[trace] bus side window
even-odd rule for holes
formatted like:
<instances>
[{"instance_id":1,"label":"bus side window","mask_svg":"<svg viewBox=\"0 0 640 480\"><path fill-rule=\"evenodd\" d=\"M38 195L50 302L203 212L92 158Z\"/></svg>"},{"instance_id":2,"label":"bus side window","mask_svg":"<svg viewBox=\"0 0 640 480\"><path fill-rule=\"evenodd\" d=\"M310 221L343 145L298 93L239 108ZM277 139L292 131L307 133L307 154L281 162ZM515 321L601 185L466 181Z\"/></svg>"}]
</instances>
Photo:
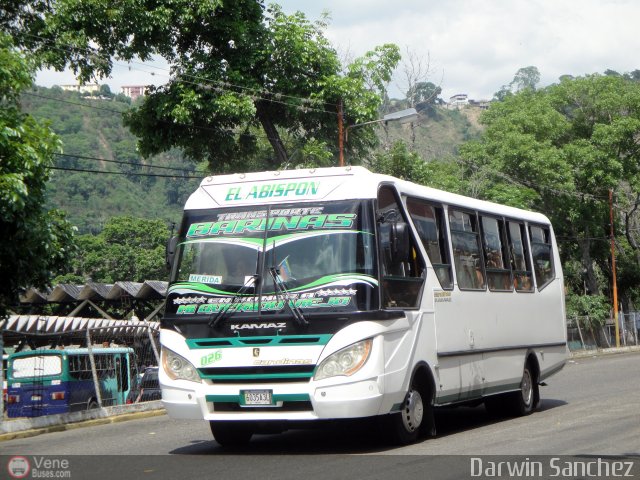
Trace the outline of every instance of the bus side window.
<instances>
[{"instance_id":1,"label":"bus side window","mask_svg":"<svg viewBox=\"0 0 640 480\"><path fill-rule=\"evenodd\" d=\"M391 308L415 308L419 306L424 279L422 275L425 269L425 264L418 250L411 231L402 214L403 210L392 187L388 186L381 186L378 193L378 205L376 214L382 278L382 298L384 307Z\"/></svg>"},{"instance_id":2,"label":"bus side window","mask_svg":"<svg viewBox=\"0 0 640 480\"><path fill-rule=\"evenodd\" d=\"M451 265L444 224L444 209L440 206L435 206L414 198L407 198L407 209L429 258L432 264L442 288L445 289L452 289L453 285Z\"/></svg>"},{"instance_id":3,"label":"bus side window","mask_svg":"<svg viewBox=\"0 0 640 480\"><path fill-rule=\"evenodd\" d=\"M452 245L458 285L459 289L476 290L486 290L486 284L483 261L481 251L478 223L477 218L475 213L464 212L449 209L449 219Z\"/></svg>"},{"instance_id":4,"label":"bus side window","mask_svg":"<svg viewBox=\"0 0 640 480\"><path fill-rule=\"evenodd\" d=\"M555 274L553 261L551 240L549 228L536 226L529 226L534 271L538 288L540 290L553 280Z\"/></svg>"},{"instance_id":5,"label":"bus side window","mask_svg":"<svg viewBox=\"0 0 640 480\"><path fill-rule=\"evenodd\" d=\"M513 285L510 264L508 260L508 252L506 248L506 233L504 227L504 221L489 217L481 217L482 234L485 262L489 289L493 291L513 291Z\"/></svg>"},{"instance_id":6,"label":"bus side window","mask_svg":"<svg viewBox=\"0 0 640 480\"><path fill-rule=\"evenodd\" d=\"M507 230L509 238L510 257L514 278L514 284L516 291L523 292L533 292L533 283L529 257L525 240L525 229L522 223L509 221Z\"/></svg>"}]
</instances>

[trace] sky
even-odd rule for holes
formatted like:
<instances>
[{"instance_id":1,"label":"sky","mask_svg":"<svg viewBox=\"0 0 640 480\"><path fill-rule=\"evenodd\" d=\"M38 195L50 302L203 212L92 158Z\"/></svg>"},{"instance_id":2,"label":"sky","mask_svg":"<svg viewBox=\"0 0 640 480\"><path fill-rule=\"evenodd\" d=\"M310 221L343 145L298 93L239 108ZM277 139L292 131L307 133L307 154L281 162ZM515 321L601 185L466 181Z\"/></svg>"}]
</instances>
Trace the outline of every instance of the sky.
<instances>
[{"instance_id":1,"label":"sky","mask_svg":"<svg viewBox=\"0 0 640 480\"><path fill-rule=\"evenodd\" d=\"M519 68L531 66L537 67L541 75L540 87L556 83L561 75L581 76L610 69L623 73L640 69L640 59L635 56L640 50L640 36L636 27L640 19L640 0L316 0L278 0L285 12L303 11L310 20L318 20L323 11L328 11L331 19L326 35L342 56L353 58L386 43L396 43L406 58L408 52L429 68L426 80L442 87L442 99L448 100L453 94L464 93L474 100L490 99L503 85L510 83ZM154 65L116 63L112 77L98 82L108 84L116 94L122 85L157 84L168 81L168 68L161 63ZM39 85L76 83L71 73L39 72L35 82ZM404 97L406 84L401 63L390 86L391 97Z\"/></svg>"}]
</instances>

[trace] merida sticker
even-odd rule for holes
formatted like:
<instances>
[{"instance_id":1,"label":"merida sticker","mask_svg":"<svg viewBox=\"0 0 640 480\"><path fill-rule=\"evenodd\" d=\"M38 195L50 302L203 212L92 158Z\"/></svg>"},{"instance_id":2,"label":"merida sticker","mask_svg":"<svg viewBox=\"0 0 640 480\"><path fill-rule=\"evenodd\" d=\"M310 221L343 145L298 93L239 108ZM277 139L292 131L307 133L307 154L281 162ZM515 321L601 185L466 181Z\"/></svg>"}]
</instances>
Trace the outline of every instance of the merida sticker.
<instances>
[{"instance_id":1,"label":"merida sticker","mask_svg":"<svg viewBox=\"0 0 640 480\"><path fill-rule=\"evenodd\" d=\"M222 284L222 276L210 275L190 274L188 280L190 282L198 283L213 284Z\"/></svg>"}]
</instances>

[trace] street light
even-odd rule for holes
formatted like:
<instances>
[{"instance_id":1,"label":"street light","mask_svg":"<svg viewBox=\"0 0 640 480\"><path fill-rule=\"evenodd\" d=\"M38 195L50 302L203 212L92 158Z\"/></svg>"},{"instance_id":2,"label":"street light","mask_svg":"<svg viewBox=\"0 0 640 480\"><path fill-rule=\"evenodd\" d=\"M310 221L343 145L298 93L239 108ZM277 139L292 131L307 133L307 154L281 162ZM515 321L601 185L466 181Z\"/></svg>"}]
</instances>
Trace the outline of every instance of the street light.
<instances>
[{"instance_id":1,"label":"street light","mask_svg":"<svg viewBox=\"0 0 640 480\"><path fill-rule=\"evenodd\" d=\"M344 145L348 140L348 136L349 130L356 127L368 125L376 123L383 123L386 125L391 122L397 122L401 124L410 123L418 119L419 116L415 108L411 108L387 114L383 118L366 122L350 125L344 129L344 142L340 141L339 144L339 158L340 166L344 166Z\"/></svg>"}]
</instances>

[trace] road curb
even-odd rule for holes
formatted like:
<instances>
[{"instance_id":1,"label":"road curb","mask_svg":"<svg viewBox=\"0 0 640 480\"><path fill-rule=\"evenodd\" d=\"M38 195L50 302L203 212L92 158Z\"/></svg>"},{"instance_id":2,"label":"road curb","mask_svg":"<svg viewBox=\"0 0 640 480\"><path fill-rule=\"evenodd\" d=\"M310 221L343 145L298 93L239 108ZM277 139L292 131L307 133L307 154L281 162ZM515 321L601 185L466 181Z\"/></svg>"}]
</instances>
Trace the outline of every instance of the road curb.
<instances>
[{"instance_id":1,"label":"road curb","mask_svg":"<svg viewBox=\"0 0 640 480\"><path fill-rule=\"evenodd\" d=\"M0 434L0 442L5 441L36 436L45 433L58 432L77 429L86 427L117 423L133 420L158 416L167 414L165 409L157 409L138 412L126 413L118 415L64 424L59 424L43 427Z\"/></svg>"},{"instance_id":2,"label":"road curb","mask_svg":"<svg viewBox=\"0 0 640 480\"><path fill-rule=\"evenodd\" d=\"M601 349L586 350L582 350L570 352L570 359L583 358L595 357L607 355L612 355L628 353L640 353L640 346L629 346L625 347L617 347Z\"/></svg>"}]
</instances>

